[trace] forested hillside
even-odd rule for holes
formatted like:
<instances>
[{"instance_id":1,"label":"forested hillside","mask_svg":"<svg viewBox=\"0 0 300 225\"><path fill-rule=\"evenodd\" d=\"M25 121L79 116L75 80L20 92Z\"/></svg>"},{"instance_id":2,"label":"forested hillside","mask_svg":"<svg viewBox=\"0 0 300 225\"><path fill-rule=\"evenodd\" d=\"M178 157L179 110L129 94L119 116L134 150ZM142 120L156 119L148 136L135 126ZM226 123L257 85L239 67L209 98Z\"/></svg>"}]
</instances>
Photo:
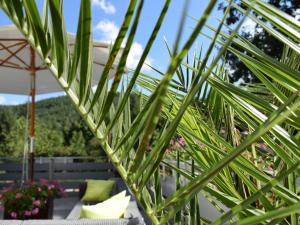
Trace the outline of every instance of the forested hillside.
<instances>
[{"instance_id":1,"label":"forested hillside","mask_svg":"<svg viewBox=\"0 0 300 225\"><path fill-rule=\"evenodd\" d=\"M77 156L85 156L90 155L94 156L103 154L100 147L99 142L92 134L84 123L80 116L66 96L44 100L37 102L36 107L36 154L40 156L66 156L70 155ZM13 106L0 106L0 156L21 156L24 148L24 141L26 129L27 103L23 105Z\"/></svg>"}]
</instances>

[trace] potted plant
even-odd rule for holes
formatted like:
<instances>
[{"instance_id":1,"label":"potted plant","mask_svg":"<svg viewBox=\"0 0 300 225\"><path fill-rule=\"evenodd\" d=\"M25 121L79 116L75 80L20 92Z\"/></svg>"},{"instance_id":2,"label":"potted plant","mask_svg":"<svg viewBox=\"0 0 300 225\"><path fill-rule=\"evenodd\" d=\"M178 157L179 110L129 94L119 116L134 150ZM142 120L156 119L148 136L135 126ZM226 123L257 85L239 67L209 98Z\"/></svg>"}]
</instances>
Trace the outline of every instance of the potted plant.
<instances>
[{"instance_id":1,"label":"potted plant","mask_svg":"<svg viewBox=\"0 0 300 225\"><path fill-rule=\"evenodd\" d=\"M49 181L45 179L42 179L38 182L32 182L24 184L21 188L10 187L6 189L1 193L0 197L1 203L4 208L4 219L19 219L23 220L30 219L48 219L52 218L53 210L53 198L61 197L64 193L64 189L60 186L58 182L54 181Z\"/></svg>"}]
</instances>

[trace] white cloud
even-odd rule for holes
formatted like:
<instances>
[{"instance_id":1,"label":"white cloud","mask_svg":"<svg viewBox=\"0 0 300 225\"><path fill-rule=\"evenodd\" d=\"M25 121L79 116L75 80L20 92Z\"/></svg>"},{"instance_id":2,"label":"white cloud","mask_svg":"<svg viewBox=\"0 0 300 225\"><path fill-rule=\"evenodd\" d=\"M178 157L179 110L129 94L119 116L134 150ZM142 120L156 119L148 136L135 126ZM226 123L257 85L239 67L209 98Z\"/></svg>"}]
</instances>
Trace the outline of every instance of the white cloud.
<instances>
[{"instance_id":1,"label":"white cloud","mask_svg":"<svg viewBox=\"0 0 300 225\"><path fill-rule=\"evenodd\" d=\"M94 27L95 31L97 31L101 32L102 38L106 41L107 41L111 42L115 40L118 34L119 30L118 26L113 22L115 21L104 20L100 20L97 25Z\"/></svg>"},{"instance_id":2,"label":"white cloud","mask_svg":"<svg viewBox=\"0 0 300 225\"><path fill-rule=\"evenodd\" d=\"M127 67L132 69L136 68L137 64L138 64L139 60L141 57L143 52L143 48L141 44L137 42L134 42L131 47L131 49L128 56L127 61ZM142 68L143 71L149 71L150 69L147 65L150 65L152 65L151 64L153 60L152 58L147 57L144 64Z\"/></svg>"},{"instance_id":3,"label":"white cloud","mask_svg":"<svg viewBox=\"0 0 300 225\"><path fill-rule=\"evenodd\" d=\"M5 97L0 95L0 105L7 103L6 102L6 98Z\"/></svg>"},{"instance_id":4,"label":"white cloud","mask_svg":"<svg viewBox=\"0 0 300 225\"><path fill-rule=\"evenodd\" d=\"M111 2L104 0L92 0L92 4L101 8L105 13L110 14L114 14L116 12L116 8L115 7Z\"/></svg>"},{"instance_id":5,"label":"white cloud","mask_svg":"<svg viewBox=\"0 0 300 225\"><path fill-rule=\"evenodd\" d=\"M98 23L94 28L95 31L99 31L103 39L103 41L108 42L113 42L116 38L118 34L119 30L119 28L115 23L114 21L106 20L102 20L98 22ZM126 66L131 69L135 69L143 52L143 48L141 44L137 42L134 42L131 47L131 49L128 56ZM153 61L153 59L149 57L147 57L145 61L145 64L151 65ZM145 71L149 71L150 69L147 65L143 65L142 70Z\"/></svg>"},{"instance_id":6,"label":"white cloud","mask_svg":"<svg viewBox=\"0 0 300 225\"><path fill-rule=\"evenodd\" d=\"M255 29L257 24L252 20L248 18L247 18L244 23L243 22L242 29L243 31L248 33L252 35L252 37L255 33Z\"/></svg>"}]
</instances>

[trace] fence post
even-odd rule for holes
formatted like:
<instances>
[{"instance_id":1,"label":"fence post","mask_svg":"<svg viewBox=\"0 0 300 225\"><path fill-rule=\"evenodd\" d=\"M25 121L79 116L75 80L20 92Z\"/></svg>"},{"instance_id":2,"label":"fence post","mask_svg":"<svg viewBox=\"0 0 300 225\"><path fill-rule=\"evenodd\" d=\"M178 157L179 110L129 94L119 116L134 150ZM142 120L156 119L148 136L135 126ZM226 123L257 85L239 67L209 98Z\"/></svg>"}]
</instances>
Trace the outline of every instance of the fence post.
<instances>
[{"instance_id":1,"label":"fence post","mask_svg":"<svg viewBox=\"0 0 300 225\"><path fill-rule=\"evenodd\" d=\"M49 163L49 178L47 179L52 180L53 180L53 172L54 174L53 167L54 159L51 157L50 156Z\"/></svg>"}]
</instances>

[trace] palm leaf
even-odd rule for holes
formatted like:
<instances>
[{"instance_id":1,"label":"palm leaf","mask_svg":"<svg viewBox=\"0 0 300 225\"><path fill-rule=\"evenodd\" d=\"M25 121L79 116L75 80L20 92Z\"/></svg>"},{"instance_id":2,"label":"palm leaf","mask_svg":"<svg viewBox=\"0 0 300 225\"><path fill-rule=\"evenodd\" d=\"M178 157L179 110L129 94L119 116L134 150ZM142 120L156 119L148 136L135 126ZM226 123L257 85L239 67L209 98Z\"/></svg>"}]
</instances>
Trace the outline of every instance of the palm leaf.
<instances>
[{"instance_id":1,"label":"palm leaf","mask_svg":"<svg viewBox=\"0 0 300 225\"><path fill-rule=\"evenodd\" d=\"M220 202L233 209L227 214L220 210L224 215L215 223L236 213L241 220L237 224L269 223L285 223L289 219L295 225L299 206L295 177L299 174L299 134L299 107L300 103L298 95L300 81L297 60L299 56L299 22L263 1L259 0L254 1L242 0L247 9L243 9L233 4L244 16L237 27L233 30L223 25L232 4L231 0L217 28L208 26L207 20L216 4L216 0L209 0L204 12L197 20L194 28L181 49L179 48L183 35L185 16L181 18L173 50L167 49L170 53L170 62L165 73L152 66L158 74L158 79L140 72L166 15L171 1L166 0L157 19L142 56L128 83L124 79L125 64L142 16L143 0L130 1L118 36L114 42L107 61L95 92L91 89L92 65L91 1L81 1L76 39L72 56L69 51L69 46L62 8L62 1L56 0L45 1L42 17L34 0L18 1L0 0L0 6L23 34L70 98L96 137L100 139L103 148L111 161L134 194L153 224L171 224L175 215L177 224L183 223L184 215L189 215L189 224L212 223L199 213L198 193L203 192L208 201L214 203L217 209ZM247 15L294 51L290 54L284 51L283 60L279 61L264 53L237 33ZM249 85L248 89L230 85L222 57L226 56L226 51L230 51L241 59L244 64L261 80L260 88ZM261 142L272 150L272 155L281 167L275 168L273 172L279 174L277 179L287 178L288 185L282 184L262 168L249 155L249 151L264 155L256 146ZM160 174L160 166L162 162L177 173L177 190L165 200L162 191L162 182ZM206 51L202 49L198 55L195 51L192 61L188 53L205 26L215 32ZM186 139L186 146L176 154L177 163L166 163L166 152L171 139L179 135ZM132 121L130 95L134 93L134 85L139 85L146 94L140 93L140 108L137 116ZM268 199L261 194L271 191L279 200ZM273 98L272 104L261 98L260 92ZM120 47L127 34L127 39L124 50ZM248 133L247 137L239 135L239 129ZM109 76L112 71L115 75L110 85ZM179 185L179 177L188 181ZM183 8L183 16L188 6L187 2ZM121 93L117 94L120 84L122 84ZM220 48L217 53L214 48L217 44ZM116 96L120 97L114 104ZM273 24L276 29L268 25ZM183 168L182 163L188 167Z\"/></svg>"}]
</instances>

